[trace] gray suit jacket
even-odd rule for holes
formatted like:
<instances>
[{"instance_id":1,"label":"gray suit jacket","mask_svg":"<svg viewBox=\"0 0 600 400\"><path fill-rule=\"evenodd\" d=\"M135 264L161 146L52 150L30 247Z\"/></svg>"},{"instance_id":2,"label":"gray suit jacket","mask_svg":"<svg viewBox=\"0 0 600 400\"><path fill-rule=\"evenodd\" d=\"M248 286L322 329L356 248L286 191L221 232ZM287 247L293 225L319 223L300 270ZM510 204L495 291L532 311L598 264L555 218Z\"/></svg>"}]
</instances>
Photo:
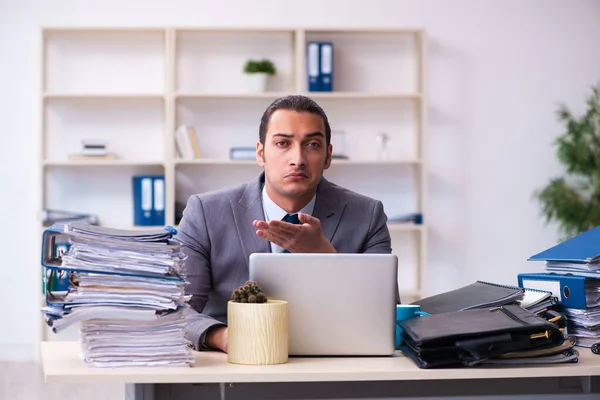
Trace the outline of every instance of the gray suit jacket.
<instances>
[{"instance_id":1,"label":"gray suit jacket","mask_svg":"<svg viewBox=\"0 0 600 400\"><path fill-rule=\"evenodd\" d=\"M271 252L270 243L256 235L252 222L265 218L262 203L262 190L264 183L264 172L256 180L236 187L190 196L178 229L177 239L184 245L184 251L188 257L186 261L186 294L191 295L190 307L185 310L187 321L187 336L196 350L205 349L204 342L206 332L211 326L227 324L227 303L233 291L249 279L249 256L253 253ZM340 187L323 178L318 186L313 215L321 221L323 233L339 253L391 253L391 241L387 225L387 219L381 202Z\"/></svg>"}]
</instances>

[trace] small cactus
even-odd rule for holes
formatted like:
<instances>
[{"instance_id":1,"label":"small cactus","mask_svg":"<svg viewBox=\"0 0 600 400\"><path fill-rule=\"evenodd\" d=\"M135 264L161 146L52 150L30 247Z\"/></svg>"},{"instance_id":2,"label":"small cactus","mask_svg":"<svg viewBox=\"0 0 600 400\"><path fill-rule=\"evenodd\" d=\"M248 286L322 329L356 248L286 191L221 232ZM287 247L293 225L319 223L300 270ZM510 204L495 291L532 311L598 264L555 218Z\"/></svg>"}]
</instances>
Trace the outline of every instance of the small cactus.
<instances>
[{"instance_id":1,"label":"small cactus","mask_svg":"<svg viewBox=\"0 0 600 400\"><path fill-rule=\"evenodd\" d=\"M240 287L233 291L231 298L234 302L243 303L263 303L267 302L267 298L265 294L255 281L247 281L244 285Z\"/></svg>"}]
</instances>

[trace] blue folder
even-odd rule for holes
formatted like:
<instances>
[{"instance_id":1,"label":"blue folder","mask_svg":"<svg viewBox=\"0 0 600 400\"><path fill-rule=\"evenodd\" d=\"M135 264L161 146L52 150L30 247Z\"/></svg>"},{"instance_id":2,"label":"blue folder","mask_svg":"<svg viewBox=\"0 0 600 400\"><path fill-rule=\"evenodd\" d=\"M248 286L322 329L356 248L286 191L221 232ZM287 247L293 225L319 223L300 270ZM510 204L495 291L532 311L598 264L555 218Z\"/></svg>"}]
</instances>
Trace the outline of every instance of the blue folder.
<instances>
[{"instance_id":1,"label":"blue folder","mask_svg":"<svg viewBox=\"0 0 600 400\"><path fill-rule=\"evenodd\" d=\"M165 223L165 180L164 176L154 176L153 179L153 202L152 225L157 226L163 226Z\"/></svg>"},{"instance_id":2,"label":"blue folder","mask_svg":"<svg viewBox=\"0 0 600 400\"><path fill-rule=\"evenodd\" d=\"M307 84L309 92L316 92L321 90L320 65L320 42L307 42L307 76L308 80Z\"/></svg>"},{"instance_id":3,"label":"blue folder","mask_svg":"<svg viewBox=\"0 0 600 400\"><path fill-rule=\"evenodd\" d=\"M600 281L597 279L574 275L564 275L552 273L520 273L518 276L518 283L520 287L551 291L553 295L557 298L558 303L563 305L564 307L582 309L599 306L600 304L600 295L595 293L593 289L598 286Z\"/></svg>"},{"instance_id":4,"label":"blue folder","mask_svg":"<svg viewBox=\"0 0 600 400\"><path fill-rule=\"evenodd\" d=\"M320 91L327 92L333 91L333 42L321 42L320 45Z\"/></svg>"},{"instance_id":5,"label":"blue folder","mask_svg":"<svg viewBox=\"0 0 600 400\"><path fill-rule=\"evenodd\" d=\"M132 178L133 207L134 225L139 226L162 226L165 222L165 186L164 175L137 175Z\"/></svg>"},{"instance_id":6,"label":"blue folder","mask_svg":"<svg viewBox=\"0 0 600 400\"><path fill-rule=\"evenodd\" d=\"M559 244L530 257L527 261L560 261L578 263L594 263L600 261L600 226L589 230Z\"/></svg>"}]
</instances>

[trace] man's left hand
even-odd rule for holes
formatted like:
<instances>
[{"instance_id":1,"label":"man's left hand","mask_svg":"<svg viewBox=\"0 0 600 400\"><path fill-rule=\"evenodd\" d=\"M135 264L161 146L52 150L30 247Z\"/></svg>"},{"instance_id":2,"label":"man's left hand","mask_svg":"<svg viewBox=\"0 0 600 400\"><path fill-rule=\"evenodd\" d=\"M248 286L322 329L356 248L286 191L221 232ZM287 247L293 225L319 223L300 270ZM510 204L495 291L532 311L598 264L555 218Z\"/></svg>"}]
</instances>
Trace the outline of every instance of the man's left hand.
<instances>
[{"instance_id":1,"label":"man's left hand","mask_svg":"<svg viewBox=\"0 0 600 400\"><path fill-rule=\"evenodd\" d=\"M324 237L322 233L320 220L305 213L299 213L298 216L301 224L294 224L277 220L273 220L268 222L255 220L252 225L257 229L256 234L260 237L270 241L292 253L335 253L336 251L332 244Z\"/></svg>"}]
</instances>

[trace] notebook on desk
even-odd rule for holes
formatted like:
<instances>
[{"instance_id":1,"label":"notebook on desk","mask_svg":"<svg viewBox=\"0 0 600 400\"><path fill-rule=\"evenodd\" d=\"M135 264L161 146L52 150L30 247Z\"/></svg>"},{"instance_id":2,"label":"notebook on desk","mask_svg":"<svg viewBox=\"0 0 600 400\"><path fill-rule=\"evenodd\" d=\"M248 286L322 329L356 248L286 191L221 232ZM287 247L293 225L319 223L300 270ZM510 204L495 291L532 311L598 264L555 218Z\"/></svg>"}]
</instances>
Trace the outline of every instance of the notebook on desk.
<instances>
[{"instance_id":1,"label":"notebook on desk","mask_svg":"<svg viewBox=\"0 0 600 400\"><path fill-rule=\"evenodd\" d=\"M433 314L460 311L479 308L490 308L517 302L523 300L526 294L525 289L517 287L502 285L480 281L476 282L454 290L442 293L413 302L412 304L417 304L421 306L421 310Z\"/></svg>"}]
</instances>

